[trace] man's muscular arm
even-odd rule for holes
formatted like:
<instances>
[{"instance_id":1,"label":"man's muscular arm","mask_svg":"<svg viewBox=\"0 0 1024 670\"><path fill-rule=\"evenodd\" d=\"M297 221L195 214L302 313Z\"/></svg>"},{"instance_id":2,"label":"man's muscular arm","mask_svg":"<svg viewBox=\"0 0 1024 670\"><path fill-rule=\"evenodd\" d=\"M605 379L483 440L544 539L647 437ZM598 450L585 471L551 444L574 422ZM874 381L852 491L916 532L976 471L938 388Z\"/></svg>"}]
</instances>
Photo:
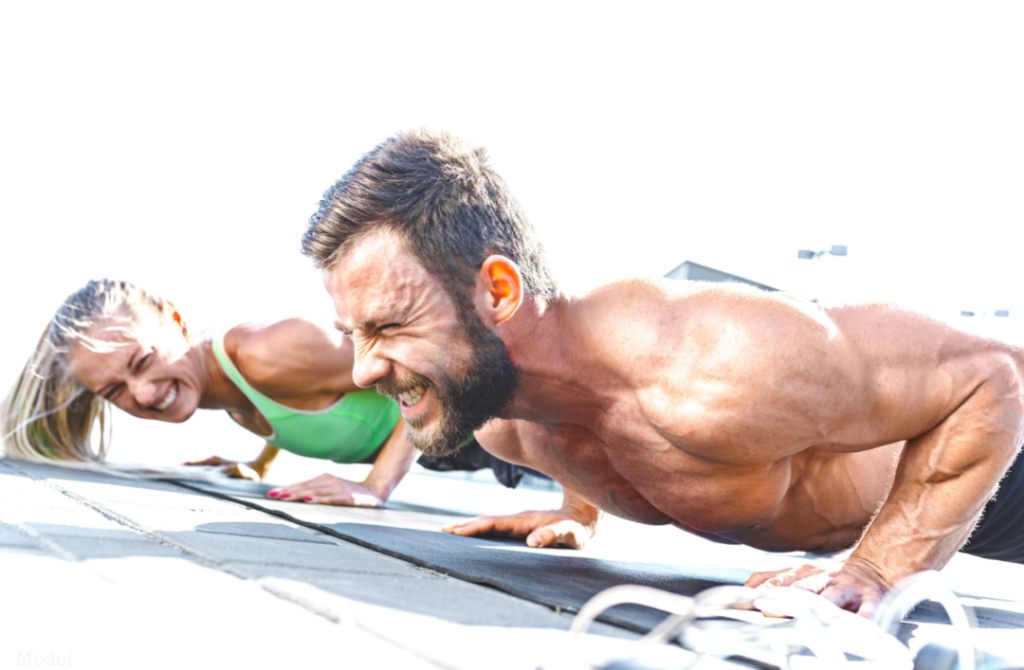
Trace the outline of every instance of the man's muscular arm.
<instances>
[{"instance_id":1,"label":"man's muscular arm","mask_svg":"<svg viewBox=\"0 0 1024 670\"><path fill-rule=\"evenodd\" d=\"M889 495L852 555L837 569L808 566L776 575L755 574L747 584L754 587L767 581L771 585L791 585L819 592L833 603L871 617L885 592L907 576L922 570L942 568L967 540L982 510L1016 454L1024 435L1024 395L1019 354L982 352L968 366L979 372L973 391L932 429L906 441Z\"/></svg>"},{"instance_id":2,"label":"man's muscular arm","mask_svg":"<svg viewBox=\"0 0 1024 670\"><path fill-rule=\"evenodd\" d=\"M562 546L579 549L594 535L603 512L564 488L562 508L555 510L527 511L512 515L482 516L463 523L446 525L442 530L453 534L469 536L493 534L526 539L527 546L544 547ZM475 434L482 447L499 457L514 463L535 467L529 456L531 449L543 445L528 445L523 442L523 432L518 421L493 420Z\"/></svg>"},{"instance_id":3,"label":"man's muscular arm","mask_svg":"<svg viewBox=\"0 0 1024 670\"><path fill-rule=\"evenodd\" d=\"M906 442L890 495L856 549L822 594L838 604L869 616L886 590L914 572L942 568L967 540L981 511L1016 454L1022 439L1022 411L1019 384L1000 375L979 385L963 404L944 421L927 433Z\"/></svg>"}]
</instances>

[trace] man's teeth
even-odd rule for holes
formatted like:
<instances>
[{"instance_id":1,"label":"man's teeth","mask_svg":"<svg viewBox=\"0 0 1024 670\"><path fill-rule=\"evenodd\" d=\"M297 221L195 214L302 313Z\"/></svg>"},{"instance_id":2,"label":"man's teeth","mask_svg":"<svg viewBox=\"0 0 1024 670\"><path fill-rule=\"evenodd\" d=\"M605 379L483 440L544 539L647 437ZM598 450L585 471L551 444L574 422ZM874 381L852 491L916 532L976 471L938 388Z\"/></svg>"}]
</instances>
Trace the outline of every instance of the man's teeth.
<instances>
[{"instance_id":1,"label":"man's teeth","mask_svg":"<svg viewBox=\"0 0 1024 670\"><path fill-rule=\"evenodd\" d=\"M425 391L425 387L418 385L413 389L399 394L398 397L406 406L412 406L419 402Z\"/></svg>"},{"instance_id":2,"label":"man's teeth","mask_svg":"<svg viewBox=\"0 0 1024 670\"><path fill-rule=\"evenodd\" d=\"M169 391L162 402L154 407L159 411L164 411L171 406L178 396L178 391L177 384L172 383Z\"/></svg>"}]
</instances>

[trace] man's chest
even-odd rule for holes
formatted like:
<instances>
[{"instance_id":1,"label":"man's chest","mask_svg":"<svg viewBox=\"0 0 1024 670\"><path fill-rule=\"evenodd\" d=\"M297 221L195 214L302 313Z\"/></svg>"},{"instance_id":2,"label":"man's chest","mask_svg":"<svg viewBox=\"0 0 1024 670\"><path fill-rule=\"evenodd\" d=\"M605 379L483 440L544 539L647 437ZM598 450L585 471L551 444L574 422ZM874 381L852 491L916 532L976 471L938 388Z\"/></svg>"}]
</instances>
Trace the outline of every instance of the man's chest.
<instances>
[{"instance_id":1,"label":"man's chest","mask_svg":"<svg viewBox=\"0 0 1024 670\"><path fill-rule=\"evenodd\" d=\"M591 502L614 514L645 523L672 523L695 530L710 531L756 525L770 516L785 492L786 478L782 468L737 466L711 462L690 453L648 421L638 419L640 412L611 413L590 425L560 425L535 428L525 450L527 459Z\"/></svg>"}]
</instances>

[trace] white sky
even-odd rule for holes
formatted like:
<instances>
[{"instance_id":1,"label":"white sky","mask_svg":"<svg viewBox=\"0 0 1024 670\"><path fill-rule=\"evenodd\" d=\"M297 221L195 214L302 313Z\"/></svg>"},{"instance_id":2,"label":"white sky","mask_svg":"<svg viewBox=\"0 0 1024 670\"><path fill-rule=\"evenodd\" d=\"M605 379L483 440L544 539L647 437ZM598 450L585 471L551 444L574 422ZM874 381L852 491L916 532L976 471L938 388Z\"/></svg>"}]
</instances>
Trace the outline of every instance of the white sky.
<instances>
[{"instance_id":1,"label":"white sky","mask_svg":"<svg viewBox=\"0 0 1024 670\"><path fill-rule=\"evenodd\" d=\"M298 253L298 240L322 192L363 153L397 131L423 125L454 132L485 147L539 231L564 286L581 289L622 277L664 273L687 259L824 300L895 300L994 336L1024 343L1024 285L1018 265L1024 217L1024 8L1020 3L627 3L287 3L4 3L0 11L0 279L3 322L0 379L5 392L61 299L92 277L126 278L166 295L198 329L301 315L330 319L330 306L310 263ZM849 245L849 257L800 262L797 249ZM958 317L960 310L987 312L1008 308L1009 319Z\"/></svg>"}]
</instances>

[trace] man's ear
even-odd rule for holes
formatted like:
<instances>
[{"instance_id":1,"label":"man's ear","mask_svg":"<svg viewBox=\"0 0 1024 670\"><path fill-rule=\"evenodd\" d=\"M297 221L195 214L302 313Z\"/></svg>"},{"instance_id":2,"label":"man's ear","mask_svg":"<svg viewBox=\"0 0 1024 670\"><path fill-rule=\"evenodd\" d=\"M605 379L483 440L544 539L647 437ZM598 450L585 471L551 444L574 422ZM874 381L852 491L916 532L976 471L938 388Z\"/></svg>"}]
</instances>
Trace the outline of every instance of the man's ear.
<instances>
[{"instance_id":1,"label":"man's ear","mask_svg":"<svg viewBox=\"0 0 1024 670\"><path fill-rule=\"evenodd\" d=\"M183 334L187 336L187 327L185 322L181 315L171 302L163 298L162 303L162 307L165 312L181 329Z\"/></svg>"},{"instance_id":2,"label":"man's ear","mask_svg":"<svg viewBox=\"0 0 1024 670\"><path fill-rule=\"evenodd\" d=\"M495 325L511 318L521 305L523 298L521 275L515 262L503 256L493 255L486 258L478 272L476 298L476 307L485 321Z\"/></svg>"}]
</instances>

